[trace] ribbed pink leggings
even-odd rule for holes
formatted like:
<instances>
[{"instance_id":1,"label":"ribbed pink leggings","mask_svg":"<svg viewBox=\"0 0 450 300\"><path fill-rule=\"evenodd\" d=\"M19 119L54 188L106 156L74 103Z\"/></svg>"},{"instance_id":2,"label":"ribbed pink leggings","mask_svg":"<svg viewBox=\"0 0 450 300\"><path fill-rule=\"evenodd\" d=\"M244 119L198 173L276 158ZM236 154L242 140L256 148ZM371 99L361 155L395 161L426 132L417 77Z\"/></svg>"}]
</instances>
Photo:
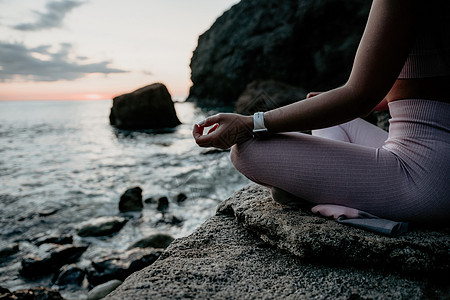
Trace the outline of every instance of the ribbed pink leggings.
<instances>
[{"instance_id":1,"label":"ribbed pink leggings","mask_svg":"<svg viewBox=\"0 0 450 300\"><path fill-rule=\"evenodd\" d=\"M297 196L313 204L336 204L364 211L379 217L396 221L449 222L450 216L450 104L422 99L397 100L389 104L391 116L389 134L379 128L359 119L335 127L314 131L312 136L299 133L276 134L265 140L249 140L232 148L231 159L237 170L256 183L279 188Z\"/></svg>"}]
</instances>

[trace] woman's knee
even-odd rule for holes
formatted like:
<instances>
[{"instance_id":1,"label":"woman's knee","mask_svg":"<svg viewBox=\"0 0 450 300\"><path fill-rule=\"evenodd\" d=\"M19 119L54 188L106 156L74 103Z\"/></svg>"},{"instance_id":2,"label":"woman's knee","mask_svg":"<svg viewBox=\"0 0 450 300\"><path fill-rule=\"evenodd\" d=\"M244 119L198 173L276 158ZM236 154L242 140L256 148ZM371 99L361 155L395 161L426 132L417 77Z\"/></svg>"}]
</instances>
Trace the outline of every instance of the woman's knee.
<instances>
[{"instance_id":1,"label":"woman's knee","mask_svg":"<svg viewBox=\"0 0 450 300\"><path fill-rule=\"evenodd\" d=\"M230 150L230 159L232 163L237 170L240 170L240 168L242 165L243 161L240 147L237 145L233 145Z\"/></svg>"}]
</instances>

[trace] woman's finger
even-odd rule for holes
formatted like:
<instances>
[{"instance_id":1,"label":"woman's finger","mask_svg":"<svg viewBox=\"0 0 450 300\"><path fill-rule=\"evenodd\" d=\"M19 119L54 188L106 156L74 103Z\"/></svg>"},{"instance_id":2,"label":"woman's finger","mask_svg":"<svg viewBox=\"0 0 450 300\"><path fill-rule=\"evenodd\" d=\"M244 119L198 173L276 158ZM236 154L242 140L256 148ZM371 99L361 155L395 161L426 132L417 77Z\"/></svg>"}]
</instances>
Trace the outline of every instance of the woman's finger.
<instances>
[{"instance_id":1,"label":"woman's finger","mask_svg":"<svg viewBox=\"0 0 450 300\"><path fill-rule=\"evenodd\" d=\"M208 135L216 130L219 126L220 125L216 123L212 128L210 128L207 134Z\"/></svg>"},{"instance_id":2,"label":"woman's finger","mask_svg":"<svg viewBox=\"0 0 450 300\"><path fill-rule=\"evenodd\" d=\"M219 123L220 116L217 114L212 116L211 116L197 123L200 127L208 127L215 124L215 123Z\"/></svg>"},{"instance_id":3,"label":"woman's finger","mask_svg":"<svg viewBox=\"0 0 450 300\"><path fill-rule=\"evenodd\" d=\"M196 124L195 123L193 130L193 136L196 141L201 135L202 137L203 133L204 127L200 126Z\"/></svg>"}]
</instances>

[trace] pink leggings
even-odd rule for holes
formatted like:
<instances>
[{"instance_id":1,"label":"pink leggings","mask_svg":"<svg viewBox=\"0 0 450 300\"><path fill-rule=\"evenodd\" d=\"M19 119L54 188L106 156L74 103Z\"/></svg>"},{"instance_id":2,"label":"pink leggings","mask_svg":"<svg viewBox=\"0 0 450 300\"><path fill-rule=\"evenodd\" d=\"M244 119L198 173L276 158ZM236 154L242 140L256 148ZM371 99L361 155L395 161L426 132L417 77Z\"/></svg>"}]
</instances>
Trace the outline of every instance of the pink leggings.
<instances>
[{"instance_id":1,"label":"pink leggings","mask_svg":"<svg viewBox=\"0 0 450 300\"><path fill-rule=\"evenodd\" d=\"M314 136L298 133L290 133L276 134L265 140L250 140L232 147L231 160L237 170L253 181L263 185L277 187L313 204L334 204L361 210L382 218L399 221L440 222L448 222L450 212L450 104L422 99L408 99L393 102L389 104L391 116L389 134L379 128L359 119L337 126L312 132Z\"/></svg>"}]
</instances>

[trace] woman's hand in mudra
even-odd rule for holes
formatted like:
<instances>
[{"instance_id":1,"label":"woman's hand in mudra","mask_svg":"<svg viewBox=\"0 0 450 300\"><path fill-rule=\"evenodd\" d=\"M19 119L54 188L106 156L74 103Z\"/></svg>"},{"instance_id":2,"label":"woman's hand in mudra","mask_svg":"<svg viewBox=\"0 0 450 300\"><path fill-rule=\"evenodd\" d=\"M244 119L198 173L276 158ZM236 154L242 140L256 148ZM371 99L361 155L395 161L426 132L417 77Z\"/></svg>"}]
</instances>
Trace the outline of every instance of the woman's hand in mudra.
<instances>
[{"instance_id":1,"label":"woman's hand in mudra","mask_svg":"<svg viewBox=\"0 0 450 300\"><path fill-rule=\"evenodd\" d=\"M237 143L240 143L252 138L253 120L252 116L245 116L237 114L227 113L220 113L209 117L202 121L194 125L193 131L193 135L196 142L200 147L213 147L223 149L227 149ZM209 129L205 134L205 128Z\"/></svg>"}]
</instances>

